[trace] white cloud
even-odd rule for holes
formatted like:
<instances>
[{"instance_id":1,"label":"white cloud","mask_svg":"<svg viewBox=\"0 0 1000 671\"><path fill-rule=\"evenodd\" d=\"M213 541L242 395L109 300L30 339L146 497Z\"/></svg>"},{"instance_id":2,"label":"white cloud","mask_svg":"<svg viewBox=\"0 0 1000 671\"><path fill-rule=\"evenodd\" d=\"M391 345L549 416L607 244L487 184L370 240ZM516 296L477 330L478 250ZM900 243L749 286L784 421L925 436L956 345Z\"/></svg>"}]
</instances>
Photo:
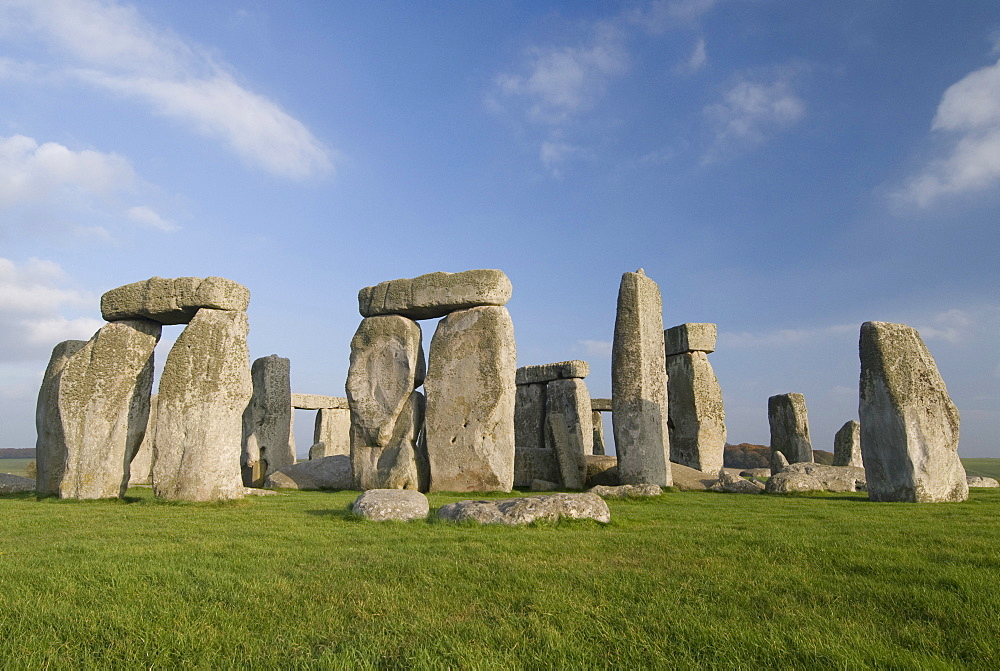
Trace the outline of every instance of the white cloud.
<instances>
[{"instance_id":1,"label":"white cloud","mask_svg":"<svg viewBox=\"0 0 1000 671\"><path fill-rule=\"evenodd\" d=\"M631 22L639 25L648 32L656 34L661 33L671 28L680 28L689 27L714 7L716 0L659 0L643 8L638 9L631 13L630 18Z\"/></svg>"},{"instance_id":2,"label":"white cloud","mask_svg":"<svg viewBox=\"0 0 1000 671\"><path fill-rule=\"evenodd\" d=\"M224 65L207 51L145 21L135 8L107 0L8 0L0 6L0 20L9 30L24 31L42 40L67 60L65 71L90 84L146 102L155 112L187 122L199 133L222 140L245 161L278 176L300 180L332 170L331 152L300 122L285 112L274 102L241 86Z\"/></svg>"},{"instance_id":3,"label":"white cloud","mask_svg":"<svg viewBox=\"0 0 1000 671\"><path fill-rule=\"evenodd\" d=\"M128 215L130 219L145 226L167 232L173 232L180 228L175 224L165 220L157 213L147 206L136 206L128 209Z\"/></svg>"},{"instance_id":4,"label":"white cloud","mask_svg":"<svg viewBox=\"0 0 1000 671\"><path fill-rule=\"evenodd\" d=\"M747 76L739 77L724 94L722 102L706 106L702 112L715 128L715 141L703 159L703 163L709 163L761 144L772 134L796 123L804 117L806 108L805 102L794 92L793 83L795 71L786 69L765 81Z\"/></svg>"},{"instance_id":5,"label":"white cloud","mask_svg":"<svg viewBox=\"0 0 1000 671\"><path fill-rule=\"evenodd\" d=\"M704 38L699 38L694 47L687 61L677 68L678 71L690 74L700 71L707 64L707 50Z\"/></svg>"},{"instance_id":6,"label":"white cloud","mask_svg":"<svg viewBox=\"0 0 1000 671\"><path fill-rule=\"evenodd\" d=\"M611 356L613 344L612 342L592 340L580 340L579 342L584 348L587 354L592 356L609 357Z\"/></svg>"},{"instance_id":7,"label":"white cloud","mask_svg":"<svg viewBox=\"0 0 1000 671\"><path fill-rule=\"evenodd\" d=\"M931 127L933 133L947 138L950 147L945 156L932 161L902 189L893 195L897 202L914 204L923 208L944 196L980 191L993 187L1000 181L1000 61L993 65L974 71L947 89L943 95Z\"/></svg>"}]
</instances>

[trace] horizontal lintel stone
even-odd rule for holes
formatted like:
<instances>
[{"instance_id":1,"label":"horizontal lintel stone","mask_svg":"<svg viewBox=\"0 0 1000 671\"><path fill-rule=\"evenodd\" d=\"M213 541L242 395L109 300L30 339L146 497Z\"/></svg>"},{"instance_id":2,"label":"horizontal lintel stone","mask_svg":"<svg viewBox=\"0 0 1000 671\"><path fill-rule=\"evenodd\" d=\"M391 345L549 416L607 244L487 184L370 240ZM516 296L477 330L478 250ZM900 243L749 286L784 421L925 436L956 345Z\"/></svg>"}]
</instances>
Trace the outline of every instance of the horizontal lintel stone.
<instances>
[{"instance_id":1,"label":"horizontal lintel stone","mask_svg":"<svg viewBox=\"0 0 1000 671\"><path fill-rule=\"evenodd\" d=\"M664 330L665 356L670 356L689 352L700 351L708 353L715 351L717 336L717 326L713 323L686 323Z\"/></svg>"},{"instance_id":2,"label":"horizontal lintel stone","mask_svg":"<svg viewBox=\"0 0 1000 671\"><path fill-rule=\"evenodd\" d=\"M331 409L349 409L348 400L344 397L339 397L311 394L291 393L291 404L293 408L298 409L310 410Z\"/></svg>"},{"instance_id":3,"label":"horizontal lintel stone","mask_svg":"<svg viewBox=\"0 0 1000 671\"><path fill-rule=\"evenodd\" d=\"M365 317L392 314L398 314L415 320L439 318L457 310L483 306L503 306L510 300L512 293L512 284L504 272L494 269L476 269L457 273L435 272L408 279L399 279L387 281L361 289L358 296L360 314Z\"/></svg>"},{"instance_id":4,"label":"horizontal lintel stone","mask_svg":"<svg viewBox=\"0 0 1000 671\"><path fill-rule=\"evenodd\" d=\"M213 276L205 278L190 277L172 278L154 277L146 280L125 285L108 291L101 298L101 309L103 318L108 321L117 321L140 318L148 319L167 325L189 323L200 308L242 312L246 311L249 303L250 293L247 287L228 279Z\"/></svg>"},{"instance_id":5,"label":"horizontal lintel stone","mask_svg":"<svg viewBox=\"0 0 1000 671\"><path fill-rule=\"evenodd\" d=\"M515 379L516 384L521 385L527 384L544 383L558 379L585 378L589 373L589 365L586 361L578 360L571 360L562 362L540 365L524 366L517 369Z\"/></svg>"}]
</instances>

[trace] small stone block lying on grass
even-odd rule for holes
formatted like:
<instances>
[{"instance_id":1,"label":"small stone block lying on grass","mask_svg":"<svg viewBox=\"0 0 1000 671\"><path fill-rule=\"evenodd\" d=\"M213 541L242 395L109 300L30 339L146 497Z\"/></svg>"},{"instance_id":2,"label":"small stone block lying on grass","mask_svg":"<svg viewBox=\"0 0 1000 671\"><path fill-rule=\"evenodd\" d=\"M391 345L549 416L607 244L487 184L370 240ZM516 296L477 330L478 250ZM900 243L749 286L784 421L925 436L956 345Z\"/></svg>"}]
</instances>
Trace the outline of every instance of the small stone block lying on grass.
<instances>
[{"instance_id":1,"label":"small stone block lying on grass","mask_svg":"<svg viewBox=\"0 0 1000 671\"><path fill-rule=\"evenodd\" d=\"M353 485L353 472L351 466L351 460L349 455L335 455L322 458L305 461L289 466L268 476L264 484L265 488L276 488L305 490L340 489L351 489Z\"/></svg>"},{"instance_id":2,"label":"small stone block lying on grass","mask_svg":"<svg viewBox=\"0 0 1000 671\"><path fill-rule=\"evenodd\" d=\"M808 474L820 481L822 489L833 492L843 492L866 491L866 476L864 468L849 466L832 466L806 462L789 464L783 472L791 472Z\"/></svg>"},{"instance_id":3,"label":"small stone block lying on grass","mask_svg":"<svg viewBox=\"0 0 1000 671\"><path fill-rule=\"evenodd\" d=\"M782 494L794 492L815 491L820 491L824 490L823 483L816 477L803 472L785 471L771 476L764 487L765 492L771 494Z\"/></svg>"},{"instance_id":4,"label":"small stone block lying on grass","mask_svg":"<svg viewBox=\"0 0 1000 671\"><path fill-rule=\"evenodd\" d=\"M0 494L35 491L35 480L7 473L0 473Z\"/></svg>"},{"instance_id":5,"label":"small stone block lying on grass","mask_svg":"<svg viewBox=\"0 0 1000 671\"><path fill-rule=\"evenodd\" d=\"M738 475L730 472L724 468L719 470L719 481L710 487L711 491L731 493L735 493L758 494L764 491L764 486L757 482L744 479Z\"/></svg>"},{"instance_id":6,"label":"small stone block lying on grass","mask_svg":"<svg viewBox=\"0 0 1000 671\"><path fill-rule=\"evenodd\" d=\"M992 488L1000 487L1000 482L993 478L977 476L967 476L967 482L969 487Z\"/></svg>"},{"instance_id":7,"label":"small stone block lying on grass","mask_svg":"<svg viewBox=\"0 0 1000 671\"><path fill-rule=\"evenodd\" d=\"M658 496L662 495L662 490L658 485L652 484L644 484L630 485L608 486L598 485L589 489L587 493L593 493L604 498L633 498Z\"/></svg>"},{"instance_id":8,"label":"small stone block lying on grass","mask_svg":"<svg viewBox=\"0 0 1000 671\"><path fill-rule=\"evenodd\" d=\"M393 520L398 521L407 521L417 519L425 519L429 513L429 503L425 495L417 491L411 490L387 489L371 489L361 494L352 505L352 512L368 520L379 521Z\"/></svg>"},{"instance_id":9,"label":"small stone block lying on grass","mask_svg":"<svg viewBox=\"0 0 1000 671\"><path fill-rule=\"evenodd\" d=\"M562 518L581 519L590 519L604 523L610 522L610 512L605 502L598 495L590 493L560 493L551 495L495 500L497 501L461 501L445 505L437 512L440 519L456 522L472 520L484 524L527 525L539 520L556 522Z\"/></svg>"},{"instance_id":10,"label":"small stone block lying on grass","mask_svg":"<svg viewBox=\"0 0 1000 671\"><path fill-rule=\"evenodd\" d=\"M772 474L770 468L753 468L742 470L739 475L742 477L754 478L758 478L762 479L767 478Z\"/></svg>"}]
</instances>

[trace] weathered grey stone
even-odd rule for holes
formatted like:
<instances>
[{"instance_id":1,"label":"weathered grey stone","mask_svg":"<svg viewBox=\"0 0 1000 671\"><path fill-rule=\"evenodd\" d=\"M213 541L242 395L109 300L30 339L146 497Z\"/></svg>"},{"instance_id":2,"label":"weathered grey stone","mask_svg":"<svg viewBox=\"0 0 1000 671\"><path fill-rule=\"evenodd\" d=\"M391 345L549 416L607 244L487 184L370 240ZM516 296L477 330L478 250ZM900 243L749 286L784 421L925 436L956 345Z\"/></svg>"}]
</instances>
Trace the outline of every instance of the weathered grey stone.
<instances>
[{"instance_id":1,"label":"weathered grey stone","mask_svg":"<svg viewBox=\"0 0 1000 671\"><path fill-rule=\"evenodd\" d=\"M429 513L429 503L425 495L417 491L402 491L398 489L372 489L364 492L352 503L352 512L366 519L376 521L407 521L417 519L426 519Z\"/></svg>"},{"instance_id":2,"label":"weathered grey stone","mask_svg":"<svg viewBox=\"0 0 1000 671\"><path fill-rule=\"evenodd\" d=\"M808 418L804 395L796 393L774 395L768 399L768 417L770 428L770 445L772 450L781 451L790 463L814 461L809 433Z\"/></svg>"},{"instance_id":3,"label":"weathered grey stone","mask_svg":"<svg viewBox=\"0 0 1000 671\"><path fill-rule=\"evenodd\" d=\"M866 491L866 476L863 468L850 466L834 466L803 462L790 464L783 472L796 472L808 474L819 480L824 490L835 492L843 492Z\"/></svg>"},{"instance_id":4,"label":"weathered grey stone","mask_svg":"<svg viewBox=\"0 0 1000 671\"><path fill-rule=\"evenodd\" d=\"M724 468L719 469L719 478L718 482L710 487L710 490L719 492L734 493L759 494L764 491L764 487L761 483L754 481L745 479L731 472Z\"/></svg>"},{"instance_id":5,"label":"weathered grey stone","mask_svg":"<svg viewBox=\"0 0 1000 671\"><path fill-rule=\"evenodd\" d=\"M352 489L354 485L354 479L349 455L336 455L301 462L283 469L268 476L264 484L265 488L274 488L312 490L321 490L328 489L333 490Z\"/></svg>"},{"instance_id":6,"label":"weathered grey stone","mask_svg":"<svg viewBox=\"0 0 1000 671\"><path fill-rule=\"evenodd\" d=\"M247 344L248 323L246 313L203 308L199 310L178 338L168 355L160 380L154 449L153 484L155 495L167 499L205 501L242 498L244 494L240 464L242 449L242 416L253 392Z\"/></svg>"},{"instance_id":7,"label":"weathered grey stone","mask_svg":"<svg viewBox=\"0 0 1000 671\"><path fill-rule=\"evenodd\" d=\"M592 398L591 401L591 409L596 412L612 412L612 399Z\"/></svg>"},{"instance_id":8,"label":"weathered grey stone","mask_svg":"<svg viewBox=\"0 0 1000 671\"><path fill-rule=\"evenodd\" d=\"M978 476L967 476L967 483L969 487L988 488L995 488L1000 487L1000 482L993 478Z\"/></svg>"},{"instance_id":9,"label":"weathered grey stone","mask_svg":"<svg viewBox=\"0 0 1000 671\"><path fill-rule=\"evenodd\" d=\"M516 370L515 381L517 385L544 383L560 379L585 378L589 373L589 365L586 361L578 360L571 360L562 362L539 365L524 366Z\"/></svg>"},{"instance_id":10,"label":"weathered grey stone","mask_svg":"<svg viewBox=\"0 0 1000 671\"><path fill-rule=\"evenodd\" d=\"M662 490L659 486L652 484L628 484L630 485L608 486L598 485L590 488L587 492L596 494L604 498L636 498L658 496L662 496Z\"/></svg>"},{"instance_id":11,"label":"weathered grey stone","mask_svg":"<svg viewBox=\"0 0 1000 671\"><path fill-rule=\"evenodd\" d=\"M251 399L243 415L243 449L241 459L243 482L247 487L261 487L268 475L296 463L292 422L290 360L273 354L254 361L251 368L253 392Z\"/></svg>"},{"instance_id":12,"label":"weathered grey stone","mask_svg":"<svg viewBox=\"0 0 1000 671\"><path fill-rule=\"evenodd\" d=\"M772 475L768 480L764 487L765 492L771 494L782 494L795 492L816 491L820 491L824 490L823 483L817 478L806 473L790 471L786 471Z\"/></svg>"},{"instance_id":13,"label":"weathered grey stone","mask_svg":"<svg viewBox=\"0 0 1000 671\"><path fill-rule=\"evenodd\" d=\"M516 386L515 399L515 445L520 448L541 448L545 446L545 409L546 405L545 384L524 384Z\"/></svg>"},{"instance_id":14,"label":"weathered grey stone","mask_svg":"<svg viewBox=\"0 0 1000 671\"><path fill-rule=\"evenodd\" d=\"M959 413L951 400L934 360L916 330L906 325L883 322L866 322L861 326L860 345L861 374L859 408L861 428L861 444L870 500L925 502L964 501L968 496L966 474L957 454L959 438Z\"/></svg>"},{"instance_id":15,"label":"weathered grey stone","mask_svg":"<svg viewBox=\"0 0 1000 671\"><path fill-rule=\"evenodd\" d=\"M591 416L593 431L593 455L597 455L602 456L606 454L606 450L604 438L604 431L603 420L601 412L592 411Z\"/></svg>"},{"instance_id":16,"label":"weathered grey stone","mask_svg":"<svg viewBox=\"0 0 1000 671\"><path fill-rule=\"evenodd\" d=\"M725 415L722 392L706 353L702 351L694 351L667 356L670 453L671 461L707 472L717 472L723 465L723 454L726 441Z\"/></svg>"},{"instance_id":17,"label":"weathered grey stone","mask_svg":"<svg viewBox=\"0 0 1000 671\"><path fill-rule=\"evenodd\" d=\"M514 421L516 353L513 325L505 307L477 307L453 312L440 321L431 343L430 364L425 385L427 397L426 440L430 465L430 491L510 491L513 485L514 467Z\"/></svg>"},{"instance_id":18,"label":"weathered grey stone","mask_svg":"<svg viewBox=\"0 0 1000 671\"><path fill-rule=\"evenodd\" d=\"M332 409L338 409L349 410L349 403L347 397L338 397L313 394L291 393L291 406L295 409L313 410Z\"/></svg>"},{"instance_id":19,"label":"weathered grey stone","mask_svg":"<svg viewBox=\"0 0 1000 671\"><path fill-rule=\"evenodd\" d=\"M685 323L668 329L664 332L665 344L665 353L667 357L683 353L698 351L708 353L715 351L717 335L717 326L713 323Z\"/></svg>"},{"instance_id":20,"label":"weathered grey stone","mask_svg":"<svg viewBox=\"0 0 1000 671\"><path fill-rule=\"evenodd\" d=\"M672 464L673 487L681 491L703 491L708 490L718 482L717 474L708 474L696 469L689 468L680 464Z\"/></svg>"},{"instance_id":21,"label":"weathered grey stone","mask_svg":"<svg viewBox=\"0 0 1000 671\"><path fill-rule=\"evenodd\" d=\"M149 412L145 433L139 447L130 464L130 476L128 486L145 485L150 485L152 481L153 449L157 411L157 394L151 394Z\"/></svg>"},{"instance_id":22,"label":"weathered grey stone","mask_svg":"<svg viewBox=\"0 0 1000 671\"><path fill-rule=\"evenodd\" d=\"M773 450L771 455L770 466L770 471L772 475L783 471L790 465L787 459L781 451Z\"/></svg>"},{"instance_id":23,"label":"weathered grey stone","mask_svg":"<svg viewBox=\"0 0 1000 671\"><path fill-rule=\"evenodd\" d=\"M556 482L534 479L530 485L530 491L555 491L561 489L562 485Z\"/></svg>"},{"instance_id":24,"label":"weathered grey stone","mask_svg":"<svg viewBox=\"0 0 1000 671\"><path fill-rule=\"evenodd\" d=\"M848 466L863 467L863 462L860 445L860 424L855 420L849 420L836 432L834 440L834 453L833 466Z\"/></svg>"},{"instance_id":25,"label":"weathered grey stone","mask_svg":"<svg viewBox=\"0 0 1000 671\"><path fill-rule=\"evenodd\" d=\"M359 489L420 488L418 460L423 460L422 451L416 443L420 430L423 414L423 396L413 390L423 382L425 367L420 326L416 322L398 315L387 315L363 319L351 343L351 358L346 387L351 413L351 454L356 485Z\"/></svg>"},{"instance_id":26,"label":"weathered grey stone","mask_svg":"<svg viewBox=\"0 0 1000 671\"><path fill-rule=\"evenodd\" d=\"M593 453L593 431L588 390L583 379L574 378L550 381L546 387L546 442L555 452L560 465L561 482L567 489L582 489L586 478L586 465L584 457Z\"/></svg>"},{"instance_id":27,"label":"weathered grey stone","mask_svg":"<svg viewBox=\"0 0 1000 671\"><path fill-rule=\"evenodd\" d=\"M180 324L190 322L198 310L202 308L242 312L248 308L250 291L241 284L219 277L197 278L193 277L171 278L154 277L147 280L126 285L108 291L101 298L102 316L109 321L140 318L150 319L165 324Z\"/></svg>"},{"instance_id":28,"label":"weathered grey stone","mask_svg":"<svg viewBox=\"0 0 1000 671\"><path fill-rule=\"evenodd\" d=\"M667 383L662 321L662 302L659 287L640 270L635 273L624 273L620 286L612 354L612 416L614 435L619 462L619 477L623 484L653 483L662 486L671 486Z\"/></svg>"},{"instance_id":29,"label":"weathered grey stone","mask_svg":"<svg viewBox=\"0 0 1000 671\"><path fill-rule=\"evenodd\" d=\"M345 398L345 408L322 408L317 411L314 427L313 444L308 455L310 459L319 458L341 454L350 456L350 412L346 405Z\"/></svg>"},{"instance_id":30,"label":"weathered grey stone","mask_svg":"<svg viewBox=\"0 0 1000 671\"><path fill-rule=\"evenodd\" d=\"M768 478L772 474L770 468L752 468L750 469L745 469L740 471L739 475L742 477L764 479Z\"/></svg>"},{"instance_id":31,"label":"weathered grey stone","mask_svg":"<svg viewBox=\"0 0 1000 671\"><path fill-rule=\"evenodd\" d=\"M66 445L58 404L59 376L66 364L73 355L87 345L87 341L68 340L55 345L50 360L42 380L36 406L36 488L39 495L58 495L66 460Z\"/></svg>"},{"instance_id":32,"label":"weathered grey stone","mask_svg":"<svg viewBox=\"0 0 1000 671\"><path fill-rule=\"evenodd\" d=\"M577 519L591 519L604 523L610 522L610 512L606 504L600 496L590 493L558 494L486 501L461 501L445 505L438 512L438 517L445 520L457 522L472 520L485 524L526 525L541 520L556 522L562 518Z\"/></svg>"},{"instance_id":33,"label":"weathered grey stone","mask_svg":"<svg viewBox=\"0 0 1000 671\"><path fill-rule=\"evenodd\" d=\"M415 278L386 281L374 286L363 288L359 293L359 309L362 316L367 317L389 314L398 314L414 319L430 319L444 316L454 311L481 306L503 306L509 301L512 294L512 286L508 277L501 270L487 269L478 269L455 273L437 272L419 276Z\"/></svg>"},{"instance_id":34,"label":"weathered grey stone","mask_svg":"<svg viewBox=\"0 0 1000 671\"><path fill-rule=\"evenodd\" d=\"M616 455L585 455L584 459L587 467L587 472L585 486L591 487L599 485L608 486L618 486L620 483L618 475L618 463Z\"/></svg>"},{"instance_id":35,"label":"weathered grey stone","mask_svg":"<svg viewBox=\"0 0 1000 671\"><path fill-rule=\"evenodd\" d=\"M67 360L58 376L58 411L64 439L64 464L53 469L62 472L57 491L59 498L89 499L119 497L125 494L130 476L129 465L143 438L149 413L149 401L153 378L153 351L160 336L161 325L148 320L129 320L106 324L81 348Z\"/></svg>"},{"instance_id":36,"label":"weathered grey stone","mask_svg":"<svg viewBox=\"0 0 1000 671\"><path fill-rule=\"evenodd\" d=\"M513 487L529 487L532 481L536 479L547 481L559 481L561 477L559 463L554 450L545 448L525 448L517 447L515 451L514 474Z\"/></svg>"},{"instance_id":37,"label":"weathered grey stone","mask_svg":"<svg viewBox=\"0 0 1000 671\"><path fill-rule=\"evenodd\" d=\"M7 473L0 473L0 494L4 494L26 492L35 491L36 483L34 479L28 478Z\"/></svg>"}]
</instances>

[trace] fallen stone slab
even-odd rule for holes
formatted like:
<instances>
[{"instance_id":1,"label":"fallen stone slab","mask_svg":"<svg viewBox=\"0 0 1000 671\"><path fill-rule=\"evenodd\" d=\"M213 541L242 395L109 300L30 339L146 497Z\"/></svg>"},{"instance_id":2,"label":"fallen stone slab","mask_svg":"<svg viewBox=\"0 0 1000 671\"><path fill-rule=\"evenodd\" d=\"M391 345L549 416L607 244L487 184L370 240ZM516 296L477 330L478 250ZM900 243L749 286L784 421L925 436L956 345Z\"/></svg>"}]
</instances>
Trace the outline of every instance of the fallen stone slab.
<instances>
[{"instance_id":1,"label":"fallen stone slab","mask_svg":"<svg viewBox=\"0 0 1000 671\"><path fill-rule=\"evenodd\" d=\"M360 314L365 317L390 314L399 314L416 320L442 317L454 311L483 306L503 306L510 300L512 293L512 284L504 272L493 269L477 269L456 273L438 272L426 274L410 279L396 279L361 289L358 296Z\"/></svg>"},{"instance_id":2,"label":"fallen stone slab","mask_svg":"<svg viewBox=\"0 0 1000 671\"><path fill-rule=\"evenodd\" d=\"M0 494L14 493L35 491L35 487L36 483L34 479L27 478L7 473L0 473Z\"/></svg>"},{"instance_id":3,"label":"fallen stone slab","mask_svg":"<svg viewBox=\"0 0 1000 671\"><path fill-rule=\"evenodd\" d=\"M864 468L849 466L834 466L803 462L791 464L785 468L783 472L791 472L804 473L812 476L820 481L824 490L834 492L866 491L866 477Z\"/></svg>"},{"instance_id":4,"label":"fallen stone slab","mask_svg":"<svg viewBox=\"0 0 1000 671\"><path fill-rule=\"evenodd\" d=\"M758 494L763 493L764 487L761 483L745 479L725 469L720 469L719 474L719 480L709 488L712 491L730 493Z\"/></svg>"},{"instance_id":5,"label":"fallen stone slab","mask_svg":"<svg viewBox=\"0 0 1000 671\"><path fill-rule=\"evenodd\" d=\"M354 485L353 472L351 466L351 460L349 455L337 455L300 462L271 474L264 482L264 488L312 490L333 490L352 489Z\"/></svg>"},{"instance_id":6,"label":"fallen stone slab","mask_svg":"<svg viewBox=\"0 0 1000 671\"><path fill-rule=\"evenodd\" d=\"M154 277L147 280L125 285L106 292L101 299L101 308L104 319L110 321L143 318L170 325L189 323L199 309L204 308L241 312L246 311L249 303L250 293L247 287L228 279L213 276L202 279L194 277L168 278Z\"/></svg>"},{"instance_id":7,"label":"fallen stone slab","mask_svg":"<svg viewBox=\"0 0 1000 671\"><path fill-rule=\"evenodd\" d=\"M279 495L279 492L271 490L257 488L247 487L244 490L244 495L249 496L264 496Z\"/></svg>"},{"instance_id":8,"label":"fallen stone slab","mask_svg":"<svg viewBox=\"0 0 1000 671\"><path fill-rule=\"evenodd\" d=\"M665 330L664 335L666 357L684 353L697 351L707 353L715 351L717 336L717 325L713 323L685 323Z\"/></svg>"},{"instance_id":9,"label":"fallen stone slab","mask_svg":"<svg viewBox=\"0 0 1000 671\"><path fill-rule=\"evenodd\" d=\"M589 489L587 493L593 493L604 498L634 498L660 496L662 495L662 490L658 485L652 484L637 484L639 485L627 484L629 485L609 486L598 485Z\"/></svg>"},{"instance_id":10,"label":"fallen stone slab","mask_svg":"<svg viewBox=\"0 0 1000 671\"><path fill-rule=\"evenodd\" d=\"M371 489L361 494L352 505L352 512L366 519L376 521L407 521L417 519L426 519L429 513L429 503L425 495L417 491L411 490L389 489Z\"/></svg>"},{"instance_id":11,"label":"fallen stone slab","mask_svg":"<svg viewBox=\"0 0 1000 671\"><path fill-rule=\"evenodd\" d=\"M610 511L601 497L593 493L556 494L489 501L461 501L445 505L438 512L438 517L444 520L456 522L471 520L484 524L525 525L541 520L556 522L563 518L576 519L591 519L604 523L610 522Z\"/></svg>"},{"instance_id":12,"label":"fallen stone slab","mask_svg":"<svg viewBox=\"0 0 1000 671\"><path fill-rule=\"evenodd\" d=\"M586 378L589 374L589 365L586 361L578 360L567 361L548 364L525 366L516 369L515 384L520 385L542 383L563 379Z\"/></svg>"},{"instance_id":13,"label":"fallen stone slab","mask_svg":"<svg viewBox=\"0 0 1000 671\"><path fill-rule=\"evenodd\" d=\"M816 491L823 491L825 488L822 482L817 478L806 473L791 471L785 471L771 476L763 488L765 492L771 494L781 494L797 492Z\"/></svg>"},{"instance_id":14,"label":"fallen stone slab","mask_svg":"<svg viewBox=\"0 0 1000 671\"><path fill-rule=\"evenodd\" d=\"M742 477L765 479L769 477L772 473L770 468L754 468L750 469L744 469L738 474Z\"/></svg>"},{"instance_id":15,"label":"fallen stone slab","mask_svg":"<svg viewBox=\"0 0 1000 671\"><path fill-rule=\"evenodd\" d=\"M705 491L710 489L719 480L716 476L702 471L678 464L672 464L673 486L681 491Z\"/></svg>"},{"instance_id":16,"label":"fallen stone slab","mask_svg":"<svg viewBox=\"0 0 1000 671\"><path fill-rule=\"evenodd\" d=\"M995 488L1000 487L1000 482L993 478L978 476L967 476L967 482L969 487L990 488Z\"/></svg>"},{"instance_id":17,"label":"fallen stone slab","mask_svg":"<svg viewBox=\"0 0 1000 671\"><path fill-rule=\"evenodd\" d=\"M291 393L291 406L296 409L311 410L334 409L349 409L348 399L345 397L338 397L313 394Z\"/></svg>"}]
</instances>

